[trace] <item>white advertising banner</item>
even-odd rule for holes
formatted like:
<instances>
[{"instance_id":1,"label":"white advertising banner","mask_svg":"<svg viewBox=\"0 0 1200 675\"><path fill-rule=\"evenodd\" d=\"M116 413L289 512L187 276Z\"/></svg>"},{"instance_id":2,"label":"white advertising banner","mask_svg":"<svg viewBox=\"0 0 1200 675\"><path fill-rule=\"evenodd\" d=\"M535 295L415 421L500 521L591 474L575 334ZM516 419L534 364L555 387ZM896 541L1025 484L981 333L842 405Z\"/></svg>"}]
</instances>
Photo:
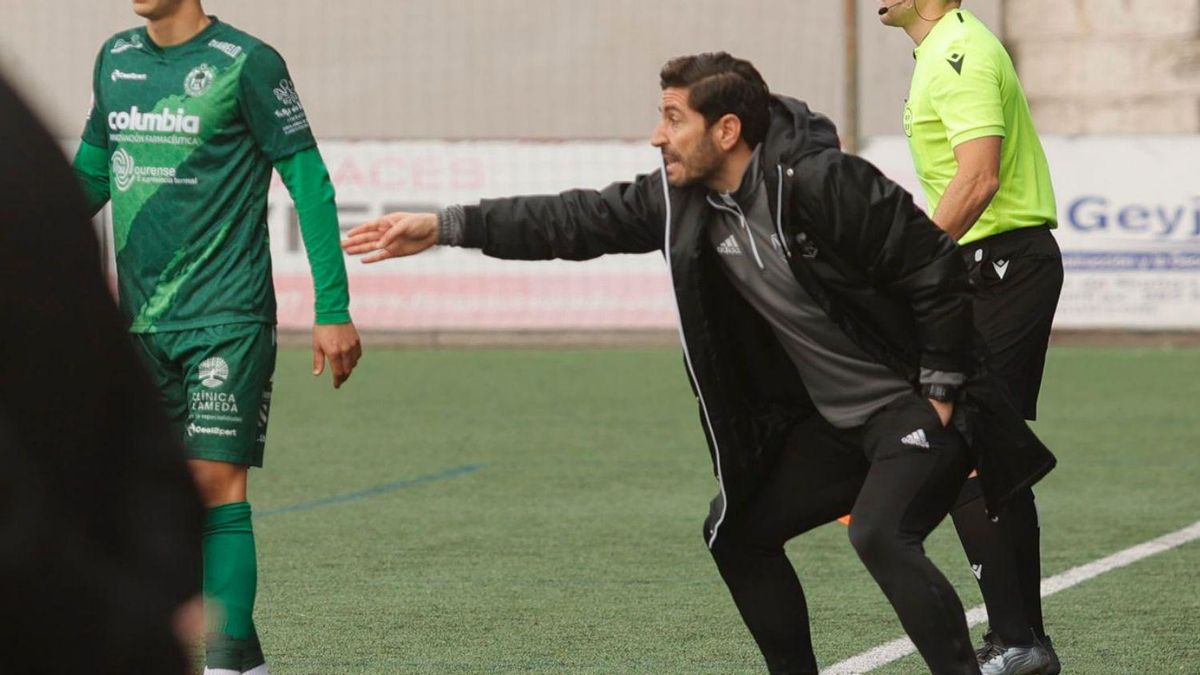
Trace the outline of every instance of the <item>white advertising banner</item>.
<instances>
[{"instance_id":1,"label":"white advertising banner","mask_svg":"<svg viewBox=\"0 0 1200 675\"><path fill-rule=\"evenodd\" d=\"M361 328L408 331L453 330L605 330L673 328L676 320L666 267L660 254L608 256L588 262L494 260L469 249L436 248L419 256L367 266L349 259L352 316ZM551 193L577 187L602 187L616 180L627 180L658 167L658 154L649 145L624 142L586 142L552 143L422 141L418 142L326 142L320 146L337 190L340 219L344 230L390 211L430 211L449 204L472 204L489 197ZM272 187L269 218L281 328L300 328L311 324L313 302L310 276L291 200L277 176Z\"/></svg>"},{"instance_id":2,"label":"white advertising banner","mask_svg":"<svg viewBox=\"0 0 1200 675\"><path fill-rule=\"evenodd\" d=\"M1103 329L1200 329L1200 173L1191 162L1200 155L1200 136L1133 136L1125 137L1044 137L1043 141L1055 187L1059 219L1055 235L1064 254L1065 280L1055 324L1056 328ZM905 137L872 138L863 154L925 203L915 175Z\"/></svg>"},{"instance_id":3,"label":"white advertising banner","mask_svg":"<svg viewBox=\"0 0 1200 675\"><path fill-rule=\"evenodd\" d=\"M1044 137L1059 206L1057 238L1063 251L1066 276L1055 327L1078 329L1200 329L1200 175L1190 161L1200 155L1200 136ZM675 315L665 266L659 254L609 256L589 262L493 260L466 249L436 249L419 256L367 266L348 259L354 319L362 328L407 331L474 330L610 330L674 328ZM337 188L343 230L392 210L429 211L445 205L516 194L552 193L575 187L599 187L656 169L658 153L643 142L570 142L556 143L416 141L412 142L326 142L320 147ZM268 211L281 327L302 328L312 324L312 285L293 207L276 176ZM903 136L871 138L863 154L925 204Z\"/></svg>"}]
</instances>

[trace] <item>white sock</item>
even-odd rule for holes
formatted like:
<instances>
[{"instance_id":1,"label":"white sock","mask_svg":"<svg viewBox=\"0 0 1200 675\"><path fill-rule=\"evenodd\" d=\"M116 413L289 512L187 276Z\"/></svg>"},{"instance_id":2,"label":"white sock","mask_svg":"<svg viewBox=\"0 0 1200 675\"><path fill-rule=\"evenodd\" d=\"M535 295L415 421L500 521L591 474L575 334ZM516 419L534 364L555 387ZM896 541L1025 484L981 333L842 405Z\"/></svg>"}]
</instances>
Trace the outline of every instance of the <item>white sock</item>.
<instances>
[{"instance_id":1,"label":"white sock","mask_svg":"<svg viewBox=\"0 0 1200 675\"><path fill-rule=\"evenodd\" d=\"M239 671L234 670L222 669L215 669L206 667L204 671L204 675L242 675Z\"/></svg>"},{"instance_id":2,"label":"white sock","mask_svg":"<svg viewBox=\"0 0 1200 675\"><path fill-rule=\"evenodd\" d=\"M266 663L264 663L248 671L246 671L241 675L269 675L268 670Z\"/></svg>"}]
</instances>

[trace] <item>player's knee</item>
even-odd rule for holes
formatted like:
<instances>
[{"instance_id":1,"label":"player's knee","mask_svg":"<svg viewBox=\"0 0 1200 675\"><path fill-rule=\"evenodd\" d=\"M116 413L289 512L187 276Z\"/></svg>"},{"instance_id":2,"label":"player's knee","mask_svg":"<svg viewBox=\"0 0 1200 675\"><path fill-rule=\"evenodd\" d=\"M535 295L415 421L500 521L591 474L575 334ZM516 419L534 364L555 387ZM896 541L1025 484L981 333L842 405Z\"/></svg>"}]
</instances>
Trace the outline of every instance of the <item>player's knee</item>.
<instances>
[{"instance_id":1,"label":"player's knee","mask_svg":"<svg viewBox=\"0 0 1200 675\"><path fill-rule=\"evenodd\" d=\"M205 506L210 508L223 504L246 500L246 483L248 466L229 463L199 460L190 460L189 464L196 487Z\"/></svg>"},{"instance_id":2,"label":"player's knee","mask_svg":"<svg viewBox=\"0 0 1200 675\"><path fill-rule=\"evenodd\" d=\"M849 540L862 562L869 567L878 564L884 564L900 546L897 536L887 528L881 526L866 518L854 516L849 527Z\"/></svg>"},{"instance_id":3,"label":"player's knee","mask_svg":"<svg viewBox=\"0 0 1200 675\"><path fill-rule=\"evenodd\" d=\"M725 508L723 495L719 494L710 501L709 511L703 523L702 530L702 536L706 546L712 547L713 542L713 538L718 529L724 529Z\"/></svg>"},{"instance_id":4,"label":"player's knee","mask_svg":"<svg viewBox=\"0 0 1200 675\"><path fill-rule=\"evenodd\" d=\"M782 554L784 541L773 534L764 532L747 521L734 519L724 521L714 533L706 524L705 530L706 542L712 555L719 566L751 558L762 558Z\"/></svg>"},{"instance_id":5,"label":"player's knee","mask_svg":"<svg viewBox=\"0 0 1200 675\"><path fill-rule=\"evenodd\" d=\"M716 563L720 566L743 555L748 547L741 536L735 522L728 521L718 524L711 516L704 522L703 533L704 541Z\"/></svg>"},{"instance_id":6,"label":"player's knee","mask_svg":"<svg viewBox=\"0 0 1200 675\"><path fill-rule=\"evenodd\" d=\"M714 535L717 531L717 519L710 515L704 519L701 535L705 546L709 548L710 552L715 557L719 556L718 549L724 549L725 539L725 529L722 525L720 534L723 536L714 538ZM720 539L720 544L717 543Z\"/></svg>"}]
</instances>

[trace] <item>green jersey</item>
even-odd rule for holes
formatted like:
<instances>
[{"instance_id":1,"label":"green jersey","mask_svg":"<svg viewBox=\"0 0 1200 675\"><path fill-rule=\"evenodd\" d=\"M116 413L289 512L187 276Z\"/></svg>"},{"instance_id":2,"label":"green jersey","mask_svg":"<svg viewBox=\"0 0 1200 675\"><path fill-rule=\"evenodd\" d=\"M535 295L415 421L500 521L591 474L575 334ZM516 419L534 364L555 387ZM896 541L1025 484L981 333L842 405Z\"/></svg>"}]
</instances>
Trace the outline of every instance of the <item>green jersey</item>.
<instances>
[{"instance_id":1,"label":"green jersey","mask_svg":"<svg viewBox=\"0 0 1200 675\"><path fill-rule=\"evenodd\" d=\"M1049 224L1055 227L1057 220L1055 200L1047 160L1034 127L1028 103L1011 60L1000 41L971 13L960 9L943 16L914 52L916 65L904 114L904 128L920 181L927 196L930 214L935 212L945 190L959 169L953 149L964 142L988 136L1003 137L998 191L984 213L959 242L965 244L1018 228Z\"/></svg>"},{"instance_id":2,"label":"green jersey","mask_svg":"<svg viewBox=\"0 0 1200 675\"><path fill-rule=\"evenodd\" d=\"M135 333L181 330L238 322L274 323L276 311L266 219L267 199L273 163L315 146L306 116L284 62L274 48L214 18L211 25L185 44L163 48L155 45L143 27L117 34L105 43L95 63L93 105L83 136L84 143L107 150L120 301Z\"/></svg>"}]
</instances>

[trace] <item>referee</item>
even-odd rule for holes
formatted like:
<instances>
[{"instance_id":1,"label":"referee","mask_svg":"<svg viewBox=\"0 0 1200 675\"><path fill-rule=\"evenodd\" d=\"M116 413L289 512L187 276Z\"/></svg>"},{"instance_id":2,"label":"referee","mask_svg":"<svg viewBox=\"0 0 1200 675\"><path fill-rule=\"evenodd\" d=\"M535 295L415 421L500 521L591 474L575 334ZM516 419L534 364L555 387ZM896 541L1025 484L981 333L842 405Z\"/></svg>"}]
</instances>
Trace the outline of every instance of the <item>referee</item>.
<instances>
[{"instance_id":1,"label":"referee","mask_svg":"<svg viewBox=\"0 0 1200 675\"><path fill-rule=\"evenodd\" d=\"M974 320L990 351L990 367L1009 387L1014 400L1026 419L1034 420L1050 332L1063 281L1062 257L1051 231L1056 225L1055 197L1046 158L1032 121L1029 106L1007 51L987 27L956 0L882 0L879 12L883 24L903 28L916 44L914 74L904 113L904 128L934 223L958 240L974 287ZM1024 488L996 524L987 518L977 477L968 481L952 515L985 601L991 628L978 655L984 675L1056 675L1062 669L1043 624L1040 594L1040 530L1032 491Z\"/></svg>"}]
</instances>

